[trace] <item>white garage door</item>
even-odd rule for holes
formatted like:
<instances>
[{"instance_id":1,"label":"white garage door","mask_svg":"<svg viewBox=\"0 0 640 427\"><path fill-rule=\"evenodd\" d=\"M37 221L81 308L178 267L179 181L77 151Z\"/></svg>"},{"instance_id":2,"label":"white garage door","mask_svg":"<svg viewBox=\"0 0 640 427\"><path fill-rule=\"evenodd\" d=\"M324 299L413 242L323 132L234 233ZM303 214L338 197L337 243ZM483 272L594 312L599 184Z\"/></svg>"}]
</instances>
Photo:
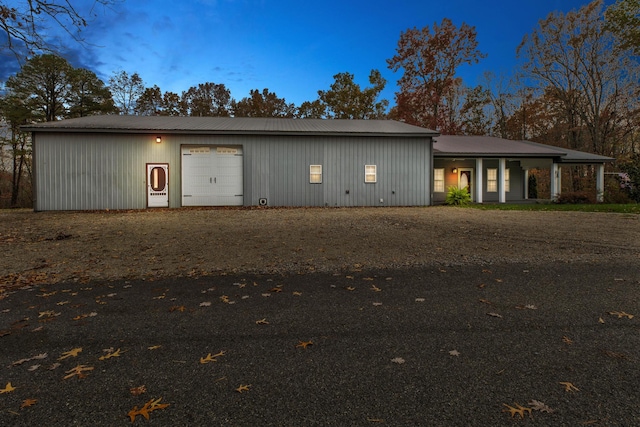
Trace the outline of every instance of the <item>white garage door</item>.
<instances>
[{"instance_id":1,"label":"white garage door","mask_svg":"<svg viewBox=\"0 0 640 427\"><path fill-rule=\"evenodd\" d=\"M241 147L182 147L182 206L243 206L243 160Z\"/></svg>"}]
</instances>

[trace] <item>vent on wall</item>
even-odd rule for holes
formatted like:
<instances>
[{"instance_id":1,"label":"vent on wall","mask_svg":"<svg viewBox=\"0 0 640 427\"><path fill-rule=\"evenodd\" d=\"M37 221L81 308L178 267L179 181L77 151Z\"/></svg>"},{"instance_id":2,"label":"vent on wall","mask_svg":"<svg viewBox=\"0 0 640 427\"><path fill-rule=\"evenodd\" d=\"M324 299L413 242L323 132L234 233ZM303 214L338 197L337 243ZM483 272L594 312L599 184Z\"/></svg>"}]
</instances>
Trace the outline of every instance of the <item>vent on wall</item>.
<instances>
[{"instance_id":1,"label":"vent on wall","mask_svg":"<svg viewBox=\"0 0 640 427\"><path fill-rule=\"evenodd\" d=\"M267 206L267 199L265 198L259 198L258 204L260 205L258 206Z\"/></svg>"}]
</instances>

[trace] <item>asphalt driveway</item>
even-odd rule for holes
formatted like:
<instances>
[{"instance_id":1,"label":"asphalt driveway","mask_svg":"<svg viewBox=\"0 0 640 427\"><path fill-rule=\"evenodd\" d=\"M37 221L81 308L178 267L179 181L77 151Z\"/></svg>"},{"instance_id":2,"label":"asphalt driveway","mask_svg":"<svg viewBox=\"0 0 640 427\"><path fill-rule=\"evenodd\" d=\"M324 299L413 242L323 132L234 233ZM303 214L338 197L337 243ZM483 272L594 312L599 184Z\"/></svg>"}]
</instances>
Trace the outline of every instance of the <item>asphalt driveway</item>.
<instances>
[{"instance_id":1,"label":"asphalt driveway","mask_svg":"<svg viewBox=\"0 0 640 427\"><path fill-rule=\"evenodd\" d=\"M107 282L33 287L0 293L0 425L22 426L229 425L235 426L414 425L443 426L559 425L640 426L640 267L626 263L561 263L537 265L508 264L447 266L402 270L280 276L226 275L141 282Z\"/></svg>"}]
</instances>

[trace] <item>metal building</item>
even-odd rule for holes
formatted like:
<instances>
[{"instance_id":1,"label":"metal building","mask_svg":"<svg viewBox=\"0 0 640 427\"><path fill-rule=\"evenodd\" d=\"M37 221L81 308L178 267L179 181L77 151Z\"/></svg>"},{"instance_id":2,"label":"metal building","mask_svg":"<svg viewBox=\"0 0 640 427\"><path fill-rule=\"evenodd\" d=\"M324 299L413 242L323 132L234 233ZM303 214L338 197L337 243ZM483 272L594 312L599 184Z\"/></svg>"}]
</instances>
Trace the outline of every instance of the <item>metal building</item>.
<instances>
[{"instance_id":1,"label":"metal building","mask_svg":"<svg viewBox=\"0 0 640 427\"><path fill-rule=\"evenodd\" d=\"M431 205L432 177L432 137L439 135L435 131L388 120L323 120L295 119L129 116L96 116L30 125L23 129L32 132L33 141L34 207L35 211L52 210L136 209L156 207L208 206L418 206Z\"/></svg>"}]
</instances>

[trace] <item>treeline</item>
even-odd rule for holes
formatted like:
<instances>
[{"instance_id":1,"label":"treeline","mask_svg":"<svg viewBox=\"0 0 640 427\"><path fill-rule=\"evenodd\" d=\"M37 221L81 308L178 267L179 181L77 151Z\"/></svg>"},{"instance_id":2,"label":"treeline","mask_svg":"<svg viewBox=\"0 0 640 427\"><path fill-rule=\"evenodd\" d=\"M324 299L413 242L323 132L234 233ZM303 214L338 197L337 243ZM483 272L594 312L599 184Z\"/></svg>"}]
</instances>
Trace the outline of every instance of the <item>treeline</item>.
<instances>
[{"instance_id":1,"label":"treeline","mask_svg":"<svg viewBox=\"0 0 640 427\"><path fill-rule=\"evenodd\" d=\"M602 0L597 0L577 10L567 13L552 13L523 39L516 52L520 65L509 78L488 73L478 85L470 87L458 76L459 67L475 65L486 56L480 49L475 28L464 23L457 27L448 19L420 29L413 28L401 33L394 55L387 60L387 67L399 75L393 106L379 96L387 83L378 70L371 70L367 88L355 83L353 74L346 72L336 74L330 87L317 92L317 98L296 106L267 88L251 90L247 96L236 100L223 83L205 82L178 93L163 90L156 85L147 86L137 73L117 72L105 83L89 70L74 68L64 59L52 54L35 56L28 60L17 74L6 81L0 104L0 118L5 124L2 141L8 162L4 162L5 181L11 180L10 190L0 185L0 198L11 192L10 205L18 205L22 175L30 176L29 136L18 132L21 124L100 114L347 119L394 119L436 130L444 134L491 135L514 140L529 140L616 158L613 170L627 172L627 196L640 202L640 56L640 0L621 0L605 9ZM564 168L569 178L562 181L569 191L580 191L593 171L585 167Z\"/></svg>"}]
</instances>

